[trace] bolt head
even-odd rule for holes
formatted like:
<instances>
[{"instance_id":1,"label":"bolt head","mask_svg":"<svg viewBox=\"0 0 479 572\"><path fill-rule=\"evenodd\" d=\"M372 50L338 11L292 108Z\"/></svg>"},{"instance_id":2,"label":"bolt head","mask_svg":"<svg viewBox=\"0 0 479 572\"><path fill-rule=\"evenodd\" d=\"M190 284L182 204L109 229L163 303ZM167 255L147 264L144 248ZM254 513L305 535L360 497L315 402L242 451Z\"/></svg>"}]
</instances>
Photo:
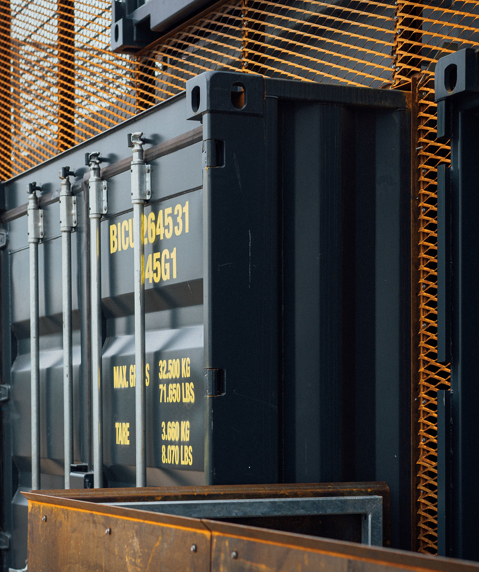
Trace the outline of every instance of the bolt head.
<instances>
[{"instance_id":1,"label":"bolt head","mask_svg":"<svg viewBox=\"0 0 479 572\"><path fill-rule=\"evenodd\" d=\"M42 516L42 521L45 522L47 521L47 516L45 515Z\"/></svg>"},{"instance_id":2,"label":"bolt head","mask_svg":"<svg viewBox=\"0 0 479 572\"><path fill-rule=\"evenodd\" d=\"M111 528L107 528L105 531L106 536L107 535L111 535Z\"/></svg>"},{"instance_id":3,"label":"bolt head","mask_svg":"<svg viewBox=\"0 0 479 572\"><path fill-rule=\"evenodd\" d=\"M238 557L238 553L237 551L233 551L231 554L231 558L233 559L237 559Z\"/></svg>"},{"instance_id":4,"label":"bolt head","mask_svg":"<svg viewBox=\"0 0 479 572\"><path fill-rule=\"evenodd\" d=\"M191 552L196 553L197 551L197 545L195 544L194 543L191 547Z\"/></svg>"}]
</instances>

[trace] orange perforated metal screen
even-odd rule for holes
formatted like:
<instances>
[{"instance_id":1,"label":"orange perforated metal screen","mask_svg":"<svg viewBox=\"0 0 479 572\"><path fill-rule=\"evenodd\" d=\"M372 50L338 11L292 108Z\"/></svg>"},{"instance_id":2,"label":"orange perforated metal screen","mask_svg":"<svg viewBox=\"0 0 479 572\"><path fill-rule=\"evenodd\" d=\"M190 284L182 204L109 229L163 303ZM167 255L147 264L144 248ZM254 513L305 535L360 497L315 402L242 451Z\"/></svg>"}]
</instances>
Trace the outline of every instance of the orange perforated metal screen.
<instances>
[{"instance_id":1,"label":"orange perforated metal screen","mask_svg":"<svg viewBox=\"0 0 479 572\"><path fill-rule=\"evenodd\" d=\"M419 264L419 346L417 405L420 435L417 473L419 550L435 554L437 550L437 453L436 390L449 386L449 369L436 363L436 244L436 169L439 162L448 160L450 148L435 141L436 122L433 80L434 64L439 57L464 47L479 47L479 1L454 1L434 0L430 2L342 0L284 0L280 1L236 0L218 3L191 23L170 34L137 55L114 54L109 50L110 36L111 0L0 0L0 178L5 180L183 90L188 79L208 69L234 70L280 78L410 90L413 77L419 86L416 149L418 154Z\"/></svg>"}]
</instances>

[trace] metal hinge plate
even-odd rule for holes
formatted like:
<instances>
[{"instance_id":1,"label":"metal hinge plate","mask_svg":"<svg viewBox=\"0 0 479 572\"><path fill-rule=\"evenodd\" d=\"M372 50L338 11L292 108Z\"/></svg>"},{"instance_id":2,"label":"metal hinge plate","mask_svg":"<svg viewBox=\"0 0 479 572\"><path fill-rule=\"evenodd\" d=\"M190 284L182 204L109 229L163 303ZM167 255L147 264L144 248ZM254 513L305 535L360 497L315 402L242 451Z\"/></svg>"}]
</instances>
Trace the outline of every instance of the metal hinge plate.
<instances>
[{"instance_id":1,"label":"metal hinge plate","mask_svg":"<svg viewBox=\"0 0 479 572\"><path fill-rule=\"evenodd\" d=\"M43 239L44 235L43 209L30 209L27 211L28 221L28 233L29 239L39 240Z\"/></svg>"},{"instance_id":2,"label":"metal hinge plate","mask_svg":"<svg viewBox=\"0 0 479 572\"><path fill-rule=\"evenodd\" d=\"M102 181L102 194L103 208L103 212L105 215L108 211L108 207L107 190L107 181Z\"/></svg>"},{"instance_id":3,"label":"metal hinge plate","mask_svg":"<svg viewBox=\"0 0 479 572\"><path fill-rule=\"evenodd\" d=\"M10 548L10 540L11 536L7 533L3 532L0 532L0 550L9 550Z\"/></svg>"},{"instance_id":4,"label":"metal hinge plate","mask_svg":"<svg viewBox=\"0 0 479 572\"><path fill-rule=\"evenodd\" d=\"M225 370L221 369L205 369L206 387L206 393L208 397L212 397L224 395L226 390L225 383Z\"/></svg>"},{"instance_id":5,"label":"metal hinge plate","mask_svg":"<svg viewBox=\"0 0 479 572\"><path fill-rule=\"evenodd\" d=\"M4 402L9 400L10 396L10 386L8 385L0 385L0 402Z\"/></svg>"},{"instance_id":6,"label":"metal hinge plate","mask_svg":"<svg viewBox=\"0 0 479 572\"><path fill-rule=\"evenodd\" d=\"M131 192L132 200L151 200L151 166L146 164L138 165L133 165L132 163L131 170L132 175Z\"/></svg>"},{"instance_id":7,"label":"metal hinge plate","mask_svg":"<svg viewBox=\"0 0 479 572\"><path fill-rule=\"evenodd\" d=\"M224 166L224 141L220 140L208 139L203 141L203 155L202 159L203 163L203 168L209 168L220 167Z\"/></svg>"},{"instance_id":8,"label":"metal hinge plate","mask_svg":"<svg viewBox=\"0 0 479 572\"><path fill-rule=\"evenodd\" d=\"M77 204L76 197L69 195L64 196L60 195L60 211L61 221L60 219L61 230L71 230L77 226Z\"/></svg>"},{"instance_id":9,"label":"metal hinge plate","mask_svg":"<svg viewBox=\"0 0 479 572\"><path fill-rule=\"evenodd\" d=\"M2 248L6 247L7 243L7 231L5 230L0 230L0 248Z\"/></svg>"}]
</instances>

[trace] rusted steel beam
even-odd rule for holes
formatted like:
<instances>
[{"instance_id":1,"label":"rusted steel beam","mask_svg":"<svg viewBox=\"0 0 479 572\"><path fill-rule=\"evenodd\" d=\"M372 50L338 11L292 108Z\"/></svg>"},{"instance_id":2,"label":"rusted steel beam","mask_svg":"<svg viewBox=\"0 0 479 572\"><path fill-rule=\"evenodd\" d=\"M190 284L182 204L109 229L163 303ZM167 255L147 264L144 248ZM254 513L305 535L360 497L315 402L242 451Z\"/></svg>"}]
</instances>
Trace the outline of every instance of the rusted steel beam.
<instances>
[{"instance_id":1,"label":"rusted steel beam","mask_svg":"<svg viewBox=\"0 0 479 572\"><path fill-rule=\"evenodd\" d=\"M37 572L46 570L53 572L68 570L115 572L123 571L222 572L245 570L263 572L325 570L332 572L387 572L418 570L425 572L479 572L479 564L427 556L381 548L372 548L352 543L327 540L303 535L287 533L208 520L169 516L157 513L102 505L109 491L86 491L94 502L68 498L68 492L63 491L62 498L41 493L26 493L29 503L29 571ZM137 497L154 496L154 490L136 489ZM70 491L70 495L81 496L79 491ZM290 496L292 487L283 487ZM125 494L117 489L116 498ZM203 487L195 487L204 496ZM231 489L234 487L214 487L218 489ZM235 487L252 489L256 487Z\"/></svg>"},{"instance_id":2,"label":"rusted steel beam","mask_svg":"<svg viewBox=\"0 0 479 572\"><path fill-rule=\"evenodd\" d=\"M44 495L93 502L117 502L158 500L173 500L177 499L186 500L193 499L260 498L273 497L280 498L330 496L345 496L378 495L383 496L385 503L389 501L389 488L385 482L361 482L357 483L325 483L234 485L151 487L139 488L116 488L95 490L91 489L42 491Z\"/></svg>"},{"instance_id":3,"label":"rusted steel beam","mask_svg":"<svg viewBox=\"0 0 479 572\"><path fill-rule=\"evenodd\" d=\"M124 570L139 572L147 571L178 572L208 572L210 565L210 533L200 520L146 513L113 507L99 507L94 504L58 499L58 504L45 497L46 502L40 502L29 499L28 558L28 570L56 572L71 570L117 572Z\"/></svg>"},{"instance_id":4,"label":"rusted steel beam","mask_svg":"<svg viewBox=\"0 0 479 572\"><path fill-rule=\"evenodd\" d=\"M252 572L276 572L290 570L297 572L317 571L340 572L396 572L410 570L425 572L479 572L479 564L443 558L438 558L385 548L374 548L351 543L320 539L298 534L289 534L257 528L240 527L232 524L203 520L204 524L210 529L212 536L211 572L235 572L241 570L248 570Z\"/></svg>"},{"instance_id":5,"label":"rusted steel beam","mask_svg":"<svg viewBox=\"0 0 479 572\"><path fill-rule=\"evenodd\" d=\"M58 498L65 499L86 501L94 503L105 503L189 500L248 499L273 498L337 497L346 496L368 496L375 495L383 497L383 542L385 546L389 546L390 533L390 494L388 486L382 482L371 482L367 483L329 483L297 484L201 486L171 487L165 487L106 489L89 489L69 491L62 490L44 491L44 494ZM314 530L325 530L317 526L317 522L305 519L299 528L293 516L289 521L285 520L273 528L284 530L294 530L309 534ZM341 539L354 540L353 528L358 528L351 517L348 519L343 516L341 519L345 527L350 520L350 529ZM251 519L243 524L252 524ZM268 521L263 520L264 524L269 526Z\"/></svg>"}]
</instances>

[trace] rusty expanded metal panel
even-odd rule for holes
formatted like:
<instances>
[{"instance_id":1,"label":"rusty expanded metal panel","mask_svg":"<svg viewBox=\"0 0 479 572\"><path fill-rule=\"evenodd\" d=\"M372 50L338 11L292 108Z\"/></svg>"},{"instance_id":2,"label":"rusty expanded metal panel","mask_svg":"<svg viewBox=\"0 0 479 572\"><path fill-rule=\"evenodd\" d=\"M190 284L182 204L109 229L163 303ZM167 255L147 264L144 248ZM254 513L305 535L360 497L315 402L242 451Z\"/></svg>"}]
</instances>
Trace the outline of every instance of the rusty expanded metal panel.
<instances>
[{"instance_id":1,"label":"rusty expanded metal panel","mask_svg":"<svg viewBox=\"0 0 479 572\"><path fill-rule=\"evenodd\" d=\"M437 169L438 163L450 163L450 147L436 141L436 106L434 102L434 74L435 64L439 58L465 47L479 47L479 1L426 3L398 0L394 54L394 73L393 88L409 90L413 75L418 79L418 108L416 149L418 157L419 259L419 376L417 393L418 397L419 443L417 477L418 527L417 531L419 551L437 555L437 390L450 389L450 367L437 363Z\"/></svg>"},{"instance_id":2,"label":"rusty expanded metal panel","mask_svg":"<svg viewBox=\"0 0 479 572\"><path fill-rule=\"evenodd\" d=\"M437 554L437 390L450 389L450 367L437 363L437 165L442 162L450 162L450 146L436 142L436 105L434 101L434 78L431 72L423 74L419 88L418 164L419 172L419 270L420 275L419 292L420 321L419 328L420 341L419 368L419 437L418 482L418 533L419 547L422 552Z\"/></svg>"}]
</instances>

